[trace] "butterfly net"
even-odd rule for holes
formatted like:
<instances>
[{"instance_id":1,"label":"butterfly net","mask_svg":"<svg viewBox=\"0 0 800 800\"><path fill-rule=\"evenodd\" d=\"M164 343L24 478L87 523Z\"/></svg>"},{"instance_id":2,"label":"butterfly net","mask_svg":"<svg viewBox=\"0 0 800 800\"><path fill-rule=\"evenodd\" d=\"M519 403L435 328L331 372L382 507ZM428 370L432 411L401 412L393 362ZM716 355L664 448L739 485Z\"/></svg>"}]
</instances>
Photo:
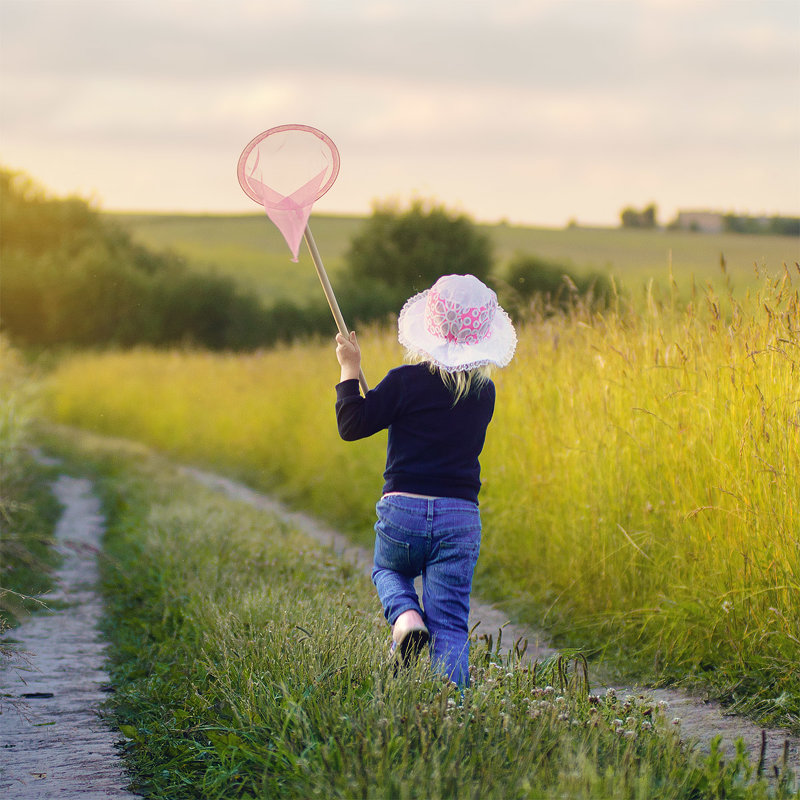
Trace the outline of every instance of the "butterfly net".
<instances>
[{"instance_id":1,"label":"butterfly net","mask_svg":"<svg viewBox=\"0 0 800 800\"><path fill-rule=\"evenodd\" d=\"M237 167L238 180L245 193L264 208L267 215L281 232L292 253L293 261L297 262L299 248L314 202L330 188L339 173L339 153L332 140L319 130L305 125L283 125L263 132L253 139L242 152Z\"/></svg>"}]
</instances>

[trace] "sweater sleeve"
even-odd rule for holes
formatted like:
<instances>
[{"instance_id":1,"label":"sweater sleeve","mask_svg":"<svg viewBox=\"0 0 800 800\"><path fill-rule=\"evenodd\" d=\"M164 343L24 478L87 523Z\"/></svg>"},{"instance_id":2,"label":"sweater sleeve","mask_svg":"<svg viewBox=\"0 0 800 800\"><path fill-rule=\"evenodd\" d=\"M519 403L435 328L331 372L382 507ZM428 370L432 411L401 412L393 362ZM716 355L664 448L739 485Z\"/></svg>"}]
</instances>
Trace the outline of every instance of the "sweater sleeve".
<instances>
[{"instance_id":1,"label":"sweater sleeve","mask_svg":"<svg viewBox=\"0 0 800 800\"><path fill-rule=\"evenodd\" d=\"M357 379L346 380L336 385L337 398L335 407L339 434L343 440L350 441L368 437L390 425L398 410L402 393L398 384L399 379L393 370L381 382L362 397L359 391L359 383Z\"/></svg>"}]
</instances>

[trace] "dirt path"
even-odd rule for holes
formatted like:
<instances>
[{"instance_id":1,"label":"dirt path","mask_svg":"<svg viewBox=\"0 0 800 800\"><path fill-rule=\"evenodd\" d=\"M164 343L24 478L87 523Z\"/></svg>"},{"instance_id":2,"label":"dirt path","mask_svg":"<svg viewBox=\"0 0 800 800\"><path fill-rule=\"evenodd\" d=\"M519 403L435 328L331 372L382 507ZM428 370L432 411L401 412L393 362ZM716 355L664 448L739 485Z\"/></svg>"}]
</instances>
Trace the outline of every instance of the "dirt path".
<instances>
[{"instance_id":1,"label":"dirt path","mask_svg":"<svg viewBox=\"0 0 800 800\"><path fill-rule=\"evenodd\" d=\"M138 797L123 788L128 782L114 743L119 737L100 719L99 712L108 678L104 668L105 650L97 629L103 607L95 587L98 577L96 558L104 525L99 503L88 480L60 476L53 489L65 509L54 533L63 561L55 576L57 589L44 599L53 611L36 613L11 632L8 639L14 642L15 657L0 660L0 796L13 800L73 800L110 800Z\"/></svg>"},{"instance_id":2,"label":"dirt path","mask_svg":"<svg viewBox=\"0 0 800 800\"><path fill-rule=\"evenodd\" d=\"M745 718L734 715L727 715L720 704L703 700L676 690L664 689L649 689L633 686L614 686L620 696L644 694L669 703L669 717L679 719L682 736L688 741L694 741L700 748L708 748L711 739L718 734L723 735L723 750L733 754L735 741L741 737L756 760L760 757L762 746L762 731L766 738L764 759L767 766L781 761L785 745L788 741L789 762L796 774L800 774L800 739L783 729L763 729ZM273 499L233 480L194 468L184 467L182 471L207 487L223 492L228 496L269 512L300 529L325 546L329 546L343 558L350 560L369 575L372 567L372 552L354 545L343 535L325 526L318 520L306 514L292 511ZM541 634L521 626L509 624L507 616L493 606L481 602L473 596L471 604L470 627L478 624L477 635L496 635L499 628L503 626L503 643L510 643L527 638L529 643L527 654L531 659L541 659L553 654L554 650L546 645ZM595 691L603 692L609 687L594 687Z\"/></svg>"}]
</instances>

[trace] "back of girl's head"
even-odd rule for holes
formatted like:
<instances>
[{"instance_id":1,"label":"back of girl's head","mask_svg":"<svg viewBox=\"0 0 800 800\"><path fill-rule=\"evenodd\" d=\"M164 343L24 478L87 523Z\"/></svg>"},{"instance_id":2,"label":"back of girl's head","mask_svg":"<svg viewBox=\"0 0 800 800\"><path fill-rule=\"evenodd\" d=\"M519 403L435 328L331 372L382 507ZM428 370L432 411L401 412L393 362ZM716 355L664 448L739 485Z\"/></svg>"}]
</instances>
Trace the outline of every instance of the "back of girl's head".
<instances>
[{"instance_id":1,"label":"back of girl's head","mask_svg":"<svg viewBox=\"0 0 800 800\"><path fill-rule=\"evenodd\" d=\"M405 362L411 364L425 363L433 374L438 375L453 396L453 405L473 392L477 393L490 381L494 368L492 364L486 364L470 369L453 371L444 369L432 362L423 355L406 349L405 356Z\"/></svg>"}]
</instances>

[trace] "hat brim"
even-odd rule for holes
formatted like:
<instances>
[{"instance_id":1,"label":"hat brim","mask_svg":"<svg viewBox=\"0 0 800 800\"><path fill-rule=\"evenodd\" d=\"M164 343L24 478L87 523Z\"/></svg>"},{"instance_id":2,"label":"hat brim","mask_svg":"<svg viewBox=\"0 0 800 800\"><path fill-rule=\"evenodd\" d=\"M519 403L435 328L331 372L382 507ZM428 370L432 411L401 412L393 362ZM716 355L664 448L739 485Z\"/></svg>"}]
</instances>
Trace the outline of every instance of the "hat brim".
<instances>
[{"instance_id":1,"label":"hat brim","mask_svg":"<svg viewBox=\"0 0 800 800\"><path fill-rule=\"evenodd\" d=\"M427 332L424 319L428 289L410 298L403 307L398 318L398 339L401 345L412 354L417 355L448 372L465 371L490 364L499 367L506 367L513 357L518 339L513 324L507 313L498 304L487 338L473 344L450 342Z\"/></svg>"}]
</instances>

